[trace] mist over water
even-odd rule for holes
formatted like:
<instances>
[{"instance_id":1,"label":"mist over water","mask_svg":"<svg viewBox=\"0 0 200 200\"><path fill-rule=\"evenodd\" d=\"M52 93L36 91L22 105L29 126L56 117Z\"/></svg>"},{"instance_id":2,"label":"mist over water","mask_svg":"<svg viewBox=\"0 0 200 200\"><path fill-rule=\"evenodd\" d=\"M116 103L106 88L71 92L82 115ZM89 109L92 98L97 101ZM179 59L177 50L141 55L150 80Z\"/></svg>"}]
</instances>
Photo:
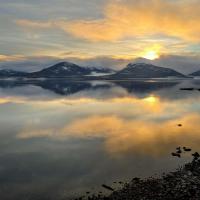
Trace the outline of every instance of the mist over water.
<instances>
[{"instance_id":1,"label":"mist over water","mask_svg":"<svg viewBox=\"0 0 200 200\"><path fill-rule=\"evenodd\" d=\"M176 146L187 146L200 151L200 107L199 103L200 95L199 90L187 91L181 91L180 88L189 87L200 88L200 80L142 80L107 82L100 81L86 82L68 82L64 80L42 79L44 80L16 81L0 80L0 125L1 129L0 136L0 196L5 200L20 200L25 199L36 200L47 199L58 200L76 196L92 190L102 191L101 184L106 183L111 185L113 181L128 181L135 177L146 177L175 169L180 165L190 159L187 155L181 160L169 156ZM182 127L177 126L182 123Z\"/></svg>"}]
</instances>

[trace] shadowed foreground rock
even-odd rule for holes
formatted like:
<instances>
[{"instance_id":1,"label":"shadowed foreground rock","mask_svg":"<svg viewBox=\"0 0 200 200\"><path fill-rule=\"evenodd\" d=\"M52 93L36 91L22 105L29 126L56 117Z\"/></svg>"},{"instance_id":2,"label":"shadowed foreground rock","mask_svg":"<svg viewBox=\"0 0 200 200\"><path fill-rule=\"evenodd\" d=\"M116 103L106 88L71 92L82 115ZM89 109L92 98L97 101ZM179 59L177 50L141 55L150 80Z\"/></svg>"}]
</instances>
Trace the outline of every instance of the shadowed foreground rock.
<instances>
[{"instance_id":1,"label":"shadowed foreground rock","mask_svg":"<svg viewBox=\"0 0 200 200\"><path fill-rule=\"evenodd\" d=\"M159 178L151 178L144 180L138 178L134 178L130 183L124 185L124 186L121 190L115 191L109 196L107 197L99 195L97 196L93 195L92 197L88 197L85 199L92 200L149 200L200 200L200 162L199 157L197 151L195 157L193 153L193 161L178 169L174 172L169 173Z\"/></svg>"}]
</instances>

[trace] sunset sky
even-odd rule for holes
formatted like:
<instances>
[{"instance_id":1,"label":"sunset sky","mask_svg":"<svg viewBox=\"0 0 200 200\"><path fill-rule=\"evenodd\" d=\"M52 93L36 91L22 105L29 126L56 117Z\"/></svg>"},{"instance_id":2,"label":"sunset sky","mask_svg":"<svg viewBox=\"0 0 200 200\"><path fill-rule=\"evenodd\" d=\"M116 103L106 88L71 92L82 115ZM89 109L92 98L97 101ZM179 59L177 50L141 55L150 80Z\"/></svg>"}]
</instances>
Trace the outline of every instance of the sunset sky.
<instances>
[{"instance_id":1,"label":"sunset sky","mask_svg":"<svg viewBox=\"0 0 200 200\"><path fill-rule=\"evenodd\" d=\"M194 68L200 67L200 7L199 0L86 0L16 0L0 0L0 66L12 66L13 63L21 64L23 70L24 63L29 62L30 70L36 69L44 64L50 63L62 59L75 61L75 62L93 65L105 65L118 68L139 57L150 59L157 59L157 64L168 65L181 68L187 67L186 71L190 71ZM191 69L187 66L190 65Z\"/></svg>"}]
</instances>

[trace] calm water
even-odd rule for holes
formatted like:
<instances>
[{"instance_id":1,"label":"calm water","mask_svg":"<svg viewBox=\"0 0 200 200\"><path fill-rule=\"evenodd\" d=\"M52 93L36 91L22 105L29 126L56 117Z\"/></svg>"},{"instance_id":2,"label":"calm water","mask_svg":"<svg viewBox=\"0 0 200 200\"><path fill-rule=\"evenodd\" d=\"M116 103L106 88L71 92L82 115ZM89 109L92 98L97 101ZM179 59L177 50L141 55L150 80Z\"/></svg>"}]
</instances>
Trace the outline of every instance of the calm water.
<instances>
[{"instance_id":1,"label":"calm water","mask_svg":"<svg viewBox=\"0 0 200 200\"><path fill-rule=\"evenodd\" d=\"M192 147L196 151L200 150L200 91L179 91L180 87L191 87L200 88L200 80L146 81L96 82L69 82L62 80L39 80L25 82L17 81L6 81L0 80L0 87L0 198L4 200L55 200L68 199L91 190L104 191L101 187L102 183L114 186L113 181L128 181L135 177L146 177L166 171L173 170L190 158L187 154L182 160L170 157L170 152L180 145ZM184 126L178 127L179 122Z\"/></svg>"}]
</instances>

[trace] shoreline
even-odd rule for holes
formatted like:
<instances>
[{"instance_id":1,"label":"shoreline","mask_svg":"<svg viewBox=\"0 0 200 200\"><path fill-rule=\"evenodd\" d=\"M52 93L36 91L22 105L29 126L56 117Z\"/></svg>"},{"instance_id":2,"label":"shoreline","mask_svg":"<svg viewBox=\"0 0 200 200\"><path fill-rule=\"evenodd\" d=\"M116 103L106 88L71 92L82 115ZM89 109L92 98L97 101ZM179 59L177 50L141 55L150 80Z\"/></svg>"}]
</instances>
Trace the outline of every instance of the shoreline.
<instances>
[{"instance_id":1,"label":"shoreline","mask_svg":"<svg viewBox=\"0 0 200 200\"><path fill-rule=\"evenodd\" d=\"M199 155L196 151L193 155L193 160L189 163L188 163L172 172L166 173L168 174L163 173L159 178L151 177L144 179L137 178L133 178L131 182L125 183L121 189L115 190L107 185L101 185L106 189L112 191L111 195L106 196L102 194L94 195L89 195L84 197L80 197L74 200L85 200L83 199L90 200L200 200L200 162Z\"/></svg>"}]
</instances>

